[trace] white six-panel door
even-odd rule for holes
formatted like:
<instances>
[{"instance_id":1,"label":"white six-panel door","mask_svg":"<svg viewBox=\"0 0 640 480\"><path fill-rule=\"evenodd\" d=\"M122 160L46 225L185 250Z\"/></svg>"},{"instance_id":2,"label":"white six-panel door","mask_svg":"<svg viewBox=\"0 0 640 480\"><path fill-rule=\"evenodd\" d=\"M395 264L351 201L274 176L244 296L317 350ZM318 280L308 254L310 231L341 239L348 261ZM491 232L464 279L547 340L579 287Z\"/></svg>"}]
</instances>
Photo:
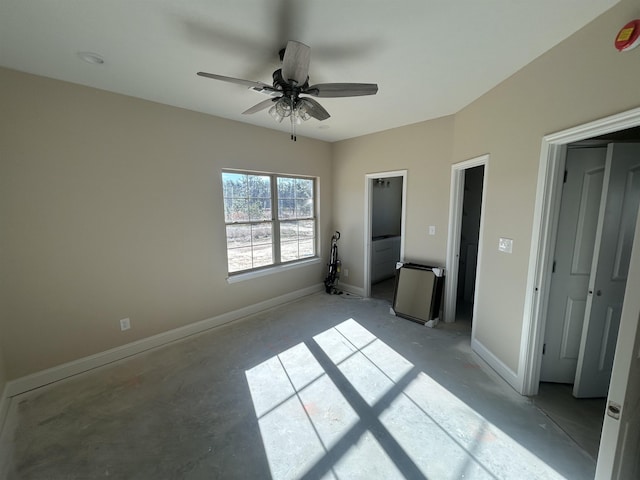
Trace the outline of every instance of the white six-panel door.
<instances>
[{"instance_id":1,"label":"white six-panel door","mask_svg":"<svg viewBox=\"0 0 640 480\"><path fill-rule=\"evenodd\" d=\"M607 397L613 363L622 307L625 296L625 292L640 196L640 144L616 144L608 145L607 157L602 196L590 281L573 393L577 397Z\"/></svg>"},{"instance_id":2,"label":"white six-panel door","mask_svg":"<svg viewBox=\"0 0 640 480\"><path fill-rule=\"evenodd\" d=\"M563 187L551 284L540 377L540 381L573 384L575 378L587 297L601 197L607 148L602 147L571 148L567 151L565 183Z\"/></svg>"}]
</instances>

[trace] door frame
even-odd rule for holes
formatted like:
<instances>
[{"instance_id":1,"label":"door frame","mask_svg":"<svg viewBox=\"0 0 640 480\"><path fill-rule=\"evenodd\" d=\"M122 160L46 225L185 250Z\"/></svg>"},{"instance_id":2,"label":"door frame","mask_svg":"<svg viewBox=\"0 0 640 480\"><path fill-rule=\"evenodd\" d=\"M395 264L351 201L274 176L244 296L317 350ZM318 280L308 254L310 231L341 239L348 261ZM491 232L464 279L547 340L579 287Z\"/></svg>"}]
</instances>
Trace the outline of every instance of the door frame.
<instances>
[{"instance_id":1,"label":"door frame","mask_svg":"<svg viewBox=\"0 0 640 480\"><path fill-rule=\"evenodd\" d=\"M566 149L567 144L634 127L640 126L640 108L637 108L545 136L542 141L530 252L522 329L517 389L523 395L537 395L539 384L543 345L555 241L562 189L562 183Z\"/></svg>"},{"instance_id":2,"label":"door frame","mask_svg":"<svg viewBox=\"0 0 640 480\"><path fill-rule=\"evenodd\" d=\"M379 178L402 177L402 195L401 218L400 261L404 261L405 243L406 214L407 196L407 180L408 170L391 171L371 173L365 174L365 201L364 236L364 280L363 297L368 298L371 294L371 256L372 240L371 236L372 230L373 198L373 181Z\"/></svg>"},{"instance_id":3,"label":"door frame","mask_svg":"<svg viewBox=\"0 0 640 480\"><path fill-rule=\"evenodd\" d=\"M480 166L484 166L481 209L478 244L478 251L476 272L480 272L484 225L487 184L489 155L485 154L462 162L451 165L450 205L449 214L445 283L445 298L444 315L446 324L455 322L458 277L459 269L459 255L465 180L465 170ZM479 284L477 273L475 282L472 319L475 317L477 301L476 301ZM472 338L474 338L474 329L475 323L472 323Z\"/></svg>"}]
</instances>

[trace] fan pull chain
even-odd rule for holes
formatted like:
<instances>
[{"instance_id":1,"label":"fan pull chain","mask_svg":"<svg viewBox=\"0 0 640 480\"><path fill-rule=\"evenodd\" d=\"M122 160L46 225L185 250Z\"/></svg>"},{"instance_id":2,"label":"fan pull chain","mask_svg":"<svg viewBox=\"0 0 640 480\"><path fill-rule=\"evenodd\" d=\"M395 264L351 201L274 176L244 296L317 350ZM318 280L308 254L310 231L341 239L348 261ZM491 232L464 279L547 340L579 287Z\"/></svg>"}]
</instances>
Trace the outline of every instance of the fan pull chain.
<instances>
[{"instance_id":1,"label":"fan pull chain","mask_svg":"<svg viewBox=\"0 0 640 480\"><path fill-rule=\"evenodd\" d=\"M290 117L291 123L291 140L295 142L297 141L297 139L295 129L295 112L293 107L294 103L295 102L291 101L291 113Z\"/></svg>"}]
</instances>

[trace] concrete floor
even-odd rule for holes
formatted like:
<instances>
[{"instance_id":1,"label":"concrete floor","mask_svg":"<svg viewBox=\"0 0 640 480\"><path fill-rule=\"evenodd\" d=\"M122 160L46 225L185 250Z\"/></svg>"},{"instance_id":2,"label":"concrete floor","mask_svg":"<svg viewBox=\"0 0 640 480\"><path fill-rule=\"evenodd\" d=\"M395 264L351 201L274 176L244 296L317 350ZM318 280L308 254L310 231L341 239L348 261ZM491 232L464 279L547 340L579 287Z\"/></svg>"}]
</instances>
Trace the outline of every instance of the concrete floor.
<instances>
[{"instance_id":1,"label":"concrete floor","mask_svg":"<svg viewBox=\"0 0 640 480\"><path fill-rule=\"evenodd\" d=\"M374 298L385 300L392 304L394 296L396 279L394 277L371 285L371 290L370 295Z\"/></svg>"},{"instance_id":2,"label":"concrete floor","mask_svg":"<svg viewBox=\"0 0 640 480\"><path fill-rule=\"evenodd\" d=\"M606 404L606 398L582 399L577 399L572 396L572 385L541 382L539 389L539 394L530 398L537 407L541 410L595 460L597 459L602 426ZM459 300L456 306L456 323L440 326L451 331L456 330L467 334L471 333L473 304ZM392 304L394 295L395 277L372 285L371 290L371 297L385 300Z\"/></svg>"},{"instance_id":3,"label":"concrete floor","mask_svg":"<svg viewBox=\"0 0 640 480\"><path fill-rule=\"evenodd\" d=\"M606 405L606 398L575 399L572 394L573 385L542 382L539 387L539 394L532 398L533 402L593 458L597 459L599 445Z\"/></svg>"},{"instance_id":4,"label":"concrete floor","mask_svg":"<svg viewBox=\"0 0 640 480\"><path fill-rule=\"evenodd\" d=\"M108 477L133 479L292 478L418 478L443 479L454 478L555 478L578 479L593 478L595 461L525 397L518 395L470 351L468 332L441 325L433 329L390 315L388 301L320 293L199 335L13 398L0 442L0 474L9 479L87 479Z\"/></svg>"}]
</instances>

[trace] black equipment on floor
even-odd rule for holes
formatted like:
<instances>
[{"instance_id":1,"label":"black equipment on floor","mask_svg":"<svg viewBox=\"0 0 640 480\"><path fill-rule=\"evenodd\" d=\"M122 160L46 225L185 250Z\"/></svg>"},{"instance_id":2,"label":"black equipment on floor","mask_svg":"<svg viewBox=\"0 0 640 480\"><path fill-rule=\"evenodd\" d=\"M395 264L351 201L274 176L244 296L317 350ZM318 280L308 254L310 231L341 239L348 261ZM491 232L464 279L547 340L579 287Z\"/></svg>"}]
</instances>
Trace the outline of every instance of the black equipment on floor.
<instances>
[{"instance_id":1,"label":"black equipment on floor","mask_svg":"<svg viewBox=\"0 0 640 480\"><path fill-rule=\"evenodd\" d=\"M331 248L328 266L329 267L327 276L324 282L326 293L333 294L343 294L335 286L337 283L340 275L341 263L338 257L338 251L337 242L340 237L340 232L336 231L331 238Z\"/></svg>"},{"instance_id":2,"label":"black equipment on floor","mask_svg":"<svg viewBox=\"0 0 640 480\"><path fill-rule=\"evenodd\" d=\"M428 266L419 264L398 262L396 266L396 281L394 297L391 313L404 318L421 323L429 327L435 327L439 322L444 282L444 268Z\"/></svg>"}]
</instances>

